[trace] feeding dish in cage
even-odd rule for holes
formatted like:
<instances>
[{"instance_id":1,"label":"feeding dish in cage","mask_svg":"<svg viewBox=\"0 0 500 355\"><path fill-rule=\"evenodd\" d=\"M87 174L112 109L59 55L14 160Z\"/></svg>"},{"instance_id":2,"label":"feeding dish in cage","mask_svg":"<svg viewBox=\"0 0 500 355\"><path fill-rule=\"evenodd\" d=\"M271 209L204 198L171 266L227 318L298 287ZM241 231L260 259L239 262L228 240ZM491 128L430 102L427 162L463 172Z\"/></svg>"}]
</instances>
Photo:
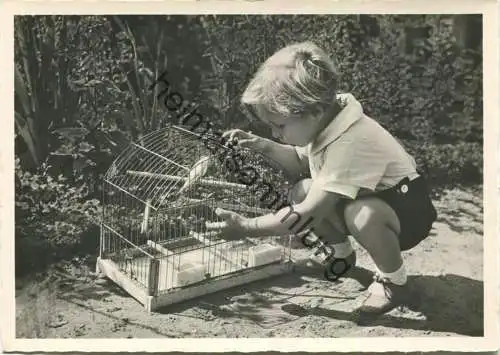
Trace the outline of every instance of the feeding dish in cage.
<instances>
[{"instance_id":1,"label":"feeding dish in cage","mask_svg":"<svg viewBox=\"0 0 500 355\"><path fill-rule=\"evenodd\" d=\"M148 134L136 143L130 144L112 164L104 179L103 188L103 217L101 228L100 255L96 267L139 301L150 311L159 307L282 273L291 270L290 246L277 243L278 237L257 242L248 239L233 241L223 240L217 232L206 232L206 222L222 222L215 212L218 207L229 210L251 217L271 212L256 189L240 183L226 167L221 159L204 145L200 137L194 133L177 126L171 126ZM268 167L262 168L257 161L254 166L263 178L270 171Z\"/></svg>"}]
</instances>

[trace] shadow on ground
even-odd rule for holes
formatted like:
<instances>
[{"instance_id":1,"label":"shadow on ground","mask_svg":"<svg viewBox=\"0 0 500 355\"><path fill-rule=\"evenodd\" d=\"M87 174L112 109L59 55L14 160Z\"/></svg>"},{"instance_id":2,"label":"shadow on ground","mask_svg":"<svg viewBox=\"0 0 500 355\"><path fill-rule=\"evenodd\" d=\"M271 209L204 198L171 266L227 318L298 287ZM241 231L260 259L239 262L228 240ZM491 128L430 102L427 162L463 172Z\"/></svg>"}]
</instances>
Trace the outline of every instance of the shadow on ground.
<instances>
[{"instance_id":1,"label":"shadow on ground","mask_svg":"<svg viewBox=\"0 0 500 355\"><path fill-rule=\"evenodd\" d=\"M314 281L314 274L296 273L278 278L274 278L205 296L201 298L162 308L158 313L183 314L187 309L198 308L206 311L200 313L200 318L207 317L234 318L243 318L257 323L264 322L262 309L279 309L289 316L281 315L283 323L307 316L329 317L337 321L351 321L360 326L380 326L393 328L455 333L468 336L483 336L483 282L452 274L437 276L410 276L408 282L414 296L409 306L373 319L361 318L354 312L320 307L303 307L287 300L299 295L294 290L301 288L310 289L311 284L327 282L316 277ZM362 297L359 291L365 289L370 283L372 272L358 266L354 276L361 286L358 292L340 292L342 282L330 283L331 295L325 297L333 299L338 303ZM423 315L422 319L412 319L404 316L409 310ZM304 291L305 297L314 297ZM324 293L320 297L325 298Z\"/></svg>"}]
</instances>

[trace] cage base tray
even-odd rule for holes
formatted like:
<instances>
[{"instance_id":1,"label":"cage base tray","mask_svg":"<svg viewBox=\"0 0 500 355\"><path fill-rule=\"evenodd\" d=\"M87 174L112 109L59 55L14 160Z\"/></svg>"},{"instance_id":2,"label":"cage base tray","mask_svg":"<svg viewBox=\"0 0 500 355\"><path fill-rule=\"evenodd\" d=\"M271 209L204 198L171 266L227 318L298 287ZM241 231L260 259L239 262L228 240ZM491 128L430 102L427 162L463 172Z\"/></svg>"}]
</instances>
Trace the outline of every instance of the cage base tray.
<instances>
[{"instance_id":1,"label":"cage base tray","mask_svg":"<svg viewBox=\"0 0 500 355\"><path fill-rule=\"evenodd\" d=\"M122 288L135 299L143 305L149 313L163 307L196 298L204 295L239 286L289 272L293 270L294 263L290 261L281 262L264 265L256 268L245 269L229 274L219 276L194 284L183 287L158 292L157 295L149 295L147 289L120 270L119 266L110 259L97 258L97 269L116 284Z\"/></svg>"}]
</instances>

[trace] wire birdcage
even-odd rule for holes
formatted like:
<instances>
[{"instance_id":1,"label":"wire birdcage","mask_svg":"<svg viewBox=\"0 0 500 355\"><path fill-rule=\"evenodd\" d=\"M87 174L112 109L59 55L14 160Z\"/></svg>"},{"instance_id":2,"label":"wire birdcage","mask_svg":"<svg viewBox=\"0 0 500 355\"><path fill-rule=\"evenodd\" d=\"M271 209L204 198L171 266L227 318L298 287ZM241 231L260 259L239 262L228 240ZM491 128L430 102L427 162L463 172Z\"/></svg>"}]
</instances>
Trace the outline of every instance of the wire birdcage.
<instances>
[{"instance_id":1,"label":"wire birdcage","mask_svg":"<svg viewBox=\"0 0 500 355\"><path fill-rule=\"evenodd\" d=\"M252 217L272 212L283 200L286 183L281 174L272 168L259 156L242 151L235 159L234 150L213 140L209 142L216 150L210 148L207 136L202 136L178 126L169 126L144 136L139 142L130 144L112 164L105 176L103 186L103 218L101 226L100 254L97 267L144 305L149 310L207 293L288 271L291 265L291 245L289 236L279 236L262 239L247 238L235 241L223 240L217 232L206 230L206 222L221 222L215 211L218 207ZM255 178L252 184L239 182L234 164L238 159L251 169Z\"/></svg>"}]
</instances>

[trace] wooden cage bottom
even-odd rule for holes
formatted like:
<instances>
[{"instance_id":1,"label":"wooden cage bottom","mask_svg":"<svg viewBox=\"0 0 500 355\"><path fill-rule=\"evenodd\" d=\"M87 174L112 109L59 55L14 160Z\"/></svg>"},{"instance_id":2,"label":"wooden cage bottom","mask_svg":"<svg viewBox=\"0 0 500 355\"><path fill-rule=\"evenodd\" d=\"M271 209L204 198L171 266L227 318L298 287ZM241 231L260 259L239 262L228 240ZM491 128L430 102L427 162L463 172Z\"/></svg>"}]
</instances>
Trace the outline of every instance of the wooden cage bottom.
<instances>
[{"instance_id":1,"label":"wooden cage bottom","mask_svg":"<svg viewBox=\"0 0 500 355\"><path fill-rule=\"evenodd\" d=\"M270 246L264 247L244 248L239 251L226 254L220 244L176 254L159 244L148 240L149 245L161 253L163 257L151 259L145 256L136 257L126 268L109 258L99 257L97 263L97 269L123 289L144 306L149 313L159 308L201 296L288 272L293 269L293 262L282 257L276 259L276 251ZM133 275L142 275L142 280L148 280L147 284L134 280Z\"/></svg>"},{"instance_id":2,"label":"wooden cage bottom","mask_svg":"<svg viewBox=\"0 0 500 355\"><path fill-rule=\"evenodd\" d=\"M153 296L149 295L147 289L138 283L131 279L119 269L118 265L111 260L98 258L97 265L98 270L107 276L111 280L123 289L130 295L144 306L149 313L166 306L196 298L204 295L231 288L286 273L292 271L294 265L292 261L270 264L251 269L244 270L214 278L199 283L186 286L182 288L175 289Z\"/></svg>"}]
</instances>

